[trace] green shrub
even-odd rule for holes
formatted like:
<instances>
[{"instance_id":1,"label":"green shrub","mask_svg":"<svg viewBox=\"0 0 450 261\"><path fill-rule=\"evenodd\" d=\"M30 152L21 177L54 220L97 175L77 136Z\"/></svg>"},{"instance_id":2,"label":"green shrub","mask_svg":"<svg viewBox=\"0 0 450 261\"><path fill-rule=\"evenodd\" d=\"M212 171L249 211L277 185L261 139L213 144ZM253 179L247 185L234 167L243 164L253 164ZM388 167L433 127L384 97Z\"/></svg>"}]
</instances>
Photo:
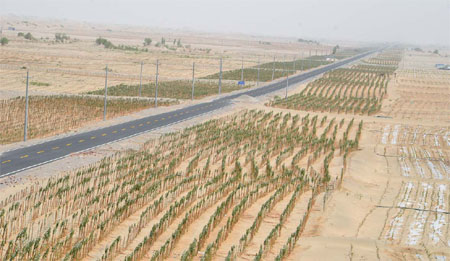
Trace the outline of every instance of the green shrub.
<instances>
[{"instance_id":1,"label":"green shrub","mask_svg":"<svg viewBox=\"0 0 450 261\"><path fill-rule=\"evenodd\" d=\"M28 33L24 35L24 38L28 40L35 40L35 39L29 31Z\"/></svg>"},{"instance_id":2,"label":"green shrub","mask_svg":"<svg viewBox=\"0 0 450 261\"><path fill-rule=\"evenodd\" d=\"M55 37L56 42L59 42L64 43L66 41L70 40L70 37L64 33L57 33L56 32Z\"/></svg>"},{"instance_id":3,"label":"green shrub","mask_svg":"<svg viewBox=\"0 0 450 261\"><path fill-rule=\"evenodd\" d=\"M150 38L145 38L144 41L144 46L148 46L151 45L152 41L152 39Z\"/></svg>"},{"instance_id":4,"label":"green shrub","mask_svg":"<svg viewBox=\"0 0 450 261\"><path fill-rule=\"evenodd\" d=\"M1 45L3 46L7 44L8 44L9 40L5 37L2 37L0 40Z\"/></svg>"}]
</instances>

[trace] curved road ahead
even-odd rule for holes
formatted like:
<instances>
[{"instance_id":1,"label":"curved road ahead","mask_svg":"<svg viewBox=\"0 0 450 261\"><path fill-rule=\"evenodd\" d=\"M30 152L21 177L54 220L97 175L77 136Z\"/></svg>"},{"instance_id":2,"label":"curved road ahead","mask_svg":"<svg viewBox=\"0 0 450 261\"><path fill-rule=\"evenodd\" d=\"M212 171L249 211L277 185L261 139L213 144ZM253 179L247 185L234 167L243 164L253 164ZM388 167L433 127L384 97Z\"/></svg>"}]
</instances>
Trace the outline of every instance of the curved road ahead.
<instances>
[{"instance_id":1,"label":"curved road ahead","mask_svg":"<svg viewBox=\"0 0 450 261\"><path fill-rule=\"evenodd\" d=\"M230 104L232 100L242 95L247 95L255 97L260 96L276 91L280 90L286 87L286 79L257 88L254 88L247 91L229 95L214 100L159 114L132 121L77 134L71 136L49 141L43 143L6 152L0 155L0 177L6 176L62 158L74 153L91 149L98 146L134 136L141 133L172 124L210 112L224 107ZM371 51L308 72L290 77L289 80L289 85L293 85L325 72L332 70L362 58L375 52Z\"/></svg>"}]
</instances>

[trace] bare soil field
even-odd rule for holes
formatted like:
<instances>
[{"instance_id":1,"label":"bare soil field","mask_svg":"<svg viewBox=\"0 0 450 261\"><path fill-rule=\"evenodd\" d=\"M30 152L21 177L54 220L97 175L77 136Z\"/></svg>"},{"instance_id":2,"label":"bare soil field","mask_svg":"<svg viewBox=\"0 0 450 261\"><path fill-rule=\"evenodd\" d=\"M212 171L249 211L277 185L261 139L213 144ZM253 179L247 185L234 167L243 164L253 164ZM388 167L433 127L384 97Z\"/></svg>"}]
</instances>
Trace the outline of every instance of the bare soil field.
<instances>
[{"instance_id":1,"label":"bare soil field","mask_svg":"<svg viewBox=\"0 0 450 261\"><path fill-rule=\"evenodd\" d=\"M30 86L33 91L76 94L103 88L105 66L108 65L110 86L121 84L134 85L139 83L140 65L143 61L143 82L154 82L156 67L156 60L159 60L159 81L191 79L192 73L192 63L195 62L196 77L203 77L219 72L219 58L223 57L223 71L255 66L259 63L272 62L275 55L277 62L316 55L323 55L331 52L332 46L300 43L293 39L281 39L266 37L255 37L243 35L224 35L164 29L136 27L117 25L103 25L64 21L51 21L7 16L3 18L5 28L11 27L15 30L3 30L3 34L11 41L7 45L0 48L0 79L2 83L0 90L17 91L21 95L24 88L25 74L24 68L28 68L31 72L32 81L37 84ZM146 51L134 51L106 48L95 43L98 36L108 40L117 46L121 45L141 49L145 47ZM65 33L71 39L61 42L55 41L55 33ZM30 32L35 40L27 40L17 34ZM143 46L144 38L152 38L151 45ZM157 42L161 43L164 37L166 44L157 48ZM180 40L180 45L173 43Z\"/></svg>"},{"instance_id":2,"label":"bare soil field","mask_svg":"<svg viewBox=\"0 0 450 261\"><path fill-rule=\"evenodd\" d=\"M444 121L449 125L450 105L449 107L450 93L449 87L450 85L450 71L446 70L438 70L433 66L438 63L448 63L448 58L436 56L436 55L417 53L406 53L400 65L400 67L396 72L395 80L390 82L389 91L389 99L383 107L383 115L401 119L408 119L422 121L431 121L435 122Z\"/></svg>"}]
</instances>

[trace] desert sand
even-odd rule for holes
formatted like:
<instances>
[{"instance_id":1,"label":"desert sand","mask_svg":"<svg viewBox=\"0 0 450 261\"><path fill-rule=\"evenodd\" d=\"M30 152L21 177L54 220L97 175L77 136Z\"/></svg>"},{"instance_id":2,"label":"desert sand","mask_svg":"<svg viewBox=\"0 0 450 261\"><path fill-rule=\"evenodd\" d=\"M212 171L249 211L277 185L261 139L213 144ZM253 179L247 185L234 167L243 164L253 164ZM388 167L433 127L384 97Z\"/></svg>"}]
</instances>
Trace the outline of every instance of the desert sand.
<instances>
[{"instance_id":1,"label":"desert sand","mask_svg":"<svg viewBox=\"0 0 450 261\"><path fill-rule=\"evenodd\" d=\"M449 213L450 207L450 160L449 155L450 151L449 76L449 72L434 69L434 64L439 63L445 59L436 55L407 51L397 71L397 79L391 82L388 88L388 97L384 102L380 115L393 117L389 119L365 119L365 128L359 151L351 156L348 169L340 190L335 191L324 206L316 209L296 251L292 254L293 260L444 260L450 257Z\"/></svg>"},{"instance_id":2,"label":"desert sand","mask_svg":"<svg viewBox=\"0 0 450 261\"><path fill-rule=\"evenodd\" d=\"M1 95L14 92L22 96L25 84L26 68L30 69L31 81L48 84L48 86L31 85L31 91L39 93L67 93L76 94L101 89L104 85L105 65L109 67L109 85L126 84L138 84L140 75L140 63L144 62L143 73L143 82L154 82L156 71L156 60L159 59L159 80L163 81L192 78L192 63L195 62L196 77L202 77L219 72L219 59L223 57L223 70L240 69L243 63L244 67L256 66L258 63L271 62L274 57L279 61L329 53L333 46L299 43L296 39L286 38L261 37L233 34L228 35L144 27L120 25L106 25L64 21L53 21L11 16L5 16L3 34L10 40L9 44L0 48L0 91L5 91ZM106 49L94 43L99 36L107 39L115 45L126 45L147 48L149 52L141 52ZM71 39L64 43L55 43L55 33L66 33ZM30 33L38 40L30 41L17 36L18 32ZM174 50L155 46L164 36L169 48L177 48ZM152 46L143 46L144 38L152 38ZM172 40L181 40L182 48L172 44ZM15 30L5 30L12 26Z\"/></svg>"}]
</instances>

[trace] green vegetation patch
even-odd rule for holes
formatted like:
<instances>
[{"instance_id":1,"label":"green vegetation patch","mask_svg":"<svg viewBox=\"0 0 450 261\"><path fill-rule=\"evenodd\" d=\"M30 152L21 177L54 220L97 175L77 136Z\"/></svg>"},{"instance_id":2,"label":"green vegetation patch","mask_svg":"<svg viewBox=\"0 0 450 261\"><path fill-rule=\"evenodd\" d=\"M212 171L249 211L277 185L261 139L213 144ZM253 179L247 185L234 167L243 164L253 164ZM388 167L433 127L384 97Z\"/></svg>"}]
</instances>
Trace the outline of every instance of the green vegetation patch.
<instances>
[{"instance_id":1,"label":"green vegetation patch","mask_svg":"<svg viewBox=\"0 0 450 261\"><path fill-rule=\"evenodd\" d=\"M307 70L313 68L331 63L332 62L326 61L326 57L320 56L313 56L306 59L299 59L294 61L282 62L278 61L261 64L260 67L259 78L260 82L268 82L272 80L272 73L275 79L287 76L286 75L286 71L289 71L289 76L299 71ZM254 66L252 67L244 68L244 77L243 77L245 81L257 81L258 77L258 66ZM234 80L238 81L241 80L241 69L236 69L234 70L224 71L222 74L222 79L227 80ZM219 72L211 75L206 76L204 79L219 79Z\"/></svg>"},{"instance_id":2,"label":"green vegetation patch","mask_svg":"<svg viewBox=\"0 0 450 261\"><path fill-rule=\"evenodd\" d=\"M181 99L190 99L192 92L192 81L186 80L179 80L175 81L158 82L158 97ZM218 85L217 81L207 81L201 80L195 82L195 91L194 98L198 99L207 96L218 94ZM120 84L114 86L108 87L108 95L115 96L139 96L139 84L130 85L124 84ZM147 97L155 97L155 83L142 84L142 96ZM237 83L234 84L222 82L221 92L225 93L240 89ZM104 95L104 89L99 89L99 90L87 92L87 94Z\"/></svg>"},{"instance_id":3,"label":"green vegetation patch","mask_svg":"<svg viewBox=\"0 0 450 261\"><path fill-rule=\"evenodd\" d=\"M3 46L7 44L8 44L9 40L5 37L2 37L0 40L0 44Z\"/></svg>"},{"instance_id":4,"label":"green vegetation patch","mask_svg":"<svg viewBox=\"0 0 450 261\"><path fill-rule=\"evenodd\" d=\"M96 39L96 44L99 45L103 45L105 48L110 49L123 50L127 51L142 52L148 52L148 48L140 48L136 46L122 45L115 46L117 45L115 45L110 41L104 38L100 37Z\"/></svg>"},{"instance_id":5,"label":"green vegetation patch","mask_svg":"<svg viewBox=\"0 0 450 261\"><path fill-rule=\"evenodd\" d=\"M31 81L30 84L34 86L50 86L50 84L48 83L43 82Z\"/></svg>"}]
</instances>

